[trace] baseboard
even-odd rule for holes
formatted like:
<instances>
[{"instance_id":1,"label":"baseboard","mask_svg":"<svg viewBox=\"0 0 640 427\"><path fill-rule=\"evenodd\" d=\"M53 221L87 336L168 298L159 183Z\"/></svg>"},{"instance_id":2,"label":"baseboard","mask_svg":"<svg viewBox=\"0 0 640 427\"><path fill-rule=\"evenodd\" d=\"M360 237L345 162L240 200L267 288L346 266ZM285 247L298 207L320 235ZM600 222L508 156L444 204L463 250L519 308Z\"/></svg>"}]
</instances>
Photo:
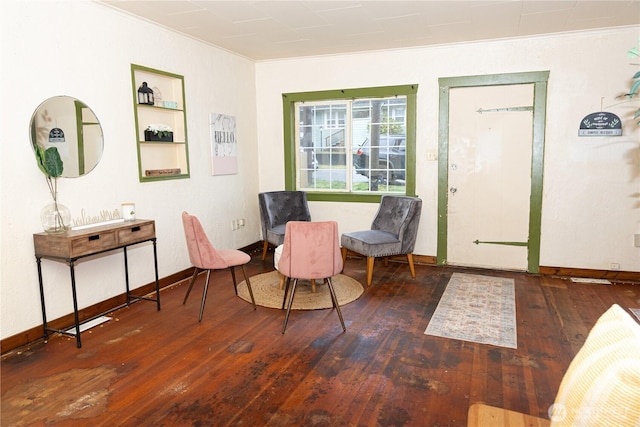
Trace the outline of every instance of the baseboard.
<instances>
[{"instance_id":1,"label":"baseboard","mask_svg":"<svg viewBox=\"0 0 640 427\"><path fill-rule=\"evenodd\" d=\"M24 331L0 341L0 353L3 354L28 344L33 344L44 340L43 335L43 328L41 325ZM126 304L126 293L123 293L88 307L79 310L79 317L81 321L91 319L108 313ZM193 275L194 267L189 268L160 279L159 284L160 289L166 288L176 283L189 278ZM64 316L47 322L49 327L61 330L66 330L74 325L74 315L71 313ZM155 292L155 282L151 282L131 291L132 295L140 296L150 294Z\"/></svg>"},{"instance_id":2,"label":"baseboard","mask_svg":"<svg viewBox=\"0 0 640 427\"><path fill-rule=\"evenodd\" d=\"M538 273L542 275L568 277L593 278L604 279L622 282L640 282L640 272L603 270L576 268L540 266Z\"/></svg>"}]
</instances>

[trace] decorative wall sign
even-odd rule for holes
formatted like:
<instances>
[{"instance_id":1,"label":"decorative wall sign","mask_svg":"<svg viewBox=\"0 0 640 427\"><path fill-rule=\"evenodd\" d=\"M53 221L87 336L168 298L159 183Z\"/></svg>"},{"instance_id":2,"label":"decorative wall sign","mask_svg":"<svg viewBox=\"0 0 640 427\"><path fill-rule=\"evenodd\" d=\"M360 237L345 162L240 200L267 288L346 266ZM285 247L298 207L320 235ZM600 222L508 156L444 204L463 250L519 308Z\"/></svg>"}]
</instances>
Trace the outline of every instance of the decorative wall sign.
<instances>
[{"instance_id":1,"label":"decorative wall sign","mask_svg":"<svg viewBox=\"0 0 640 427\"><path fill-rule=\"evenodd\" d=\"M210 113L210 133L212 157L211 156L212 175L222 175L237 174L237 151L236 128L236 121L235 117L216 113Z\"/></svg>"},{"instance_id":2,"label":"decorative wall sign","mask_svg":"<svg viewBox=\"0 0 640 427\"><path fill-rule=\"evenodd\" d=\"M607 112L595 112L597 113L592 113L583 118L580 125L578 136L622 136L622 124L620 118L615 114Z\"/></svg>"},{"instance_id":3,"label":"decorative wall sign","mask_svg":"<svg viewBox=\"0 0 640 427\"><path fill-rule=\"evenodd\" d=\"M65 142L65 138L64 131L61 129L56 127L56 128L51 129L49 133L49 139L48 137L49 142Z\"/></svg>"}]
</instances>

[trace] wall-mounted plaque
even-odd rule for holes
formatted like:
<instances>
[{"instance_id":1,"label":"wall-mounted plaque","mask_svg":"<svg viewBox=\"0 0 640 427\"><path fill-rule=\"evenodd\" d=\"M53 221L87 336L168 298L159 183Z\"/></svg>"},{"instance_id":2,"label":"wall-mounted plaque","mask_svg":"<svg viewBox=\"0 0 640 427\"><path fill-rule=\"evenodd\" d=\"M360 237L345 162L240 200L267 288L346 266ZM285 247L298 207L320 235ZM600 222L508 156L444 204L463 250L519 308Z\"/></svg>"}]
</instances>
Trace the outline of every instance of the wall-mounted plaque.
<instances>
[{"instance_id":1,"label":"wall-mounted plaque","mask_svg":"<svg viewBox=\"0 0 640 427\"><path fill-rule=\"evenodd\" d=\"M607 112L595 112L597 113L592 113L583 118L580 125L578 136L622 136L622 124L620 118L615 114Z\"/></svg>"}]
</instances>

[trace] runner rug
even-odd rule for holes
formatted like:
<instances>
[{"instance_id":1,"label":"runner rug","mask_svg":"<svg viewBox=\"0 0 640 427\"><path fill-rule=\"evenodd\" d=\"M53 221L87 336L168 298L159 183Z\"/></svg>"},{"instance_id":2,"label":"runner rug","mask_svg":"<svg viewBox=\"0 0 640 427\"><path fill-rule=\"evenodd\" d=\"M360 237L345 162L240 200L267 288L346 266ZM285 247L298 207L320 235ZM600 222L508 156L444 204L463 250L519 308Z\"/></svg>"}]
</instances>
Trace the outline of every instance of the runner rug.
<instances>
[{"instance_id":1,"label":"runner rug","mask_svg":"<svg viewBox=\"0 0 640 427\"><path fill-rule=\"evenodd\" d=\"M278 270L249 277L251 283L256 305L271 308L281 309L284 295L284 289L279 289L279 275ZM312 292L311 283L307 280L299 280L296 289L295 297L293 302L292 309L297 310L305 310L324 309L333 307L328 286L320 280L316 280L316 293ZM358 299L365 292L363 287L357 280L342 274L332 277L333 285L339 305L342 306ZM251 302L246 282L242 281L238 286L238 296L247 302Z\"/></svg>"},{"instance_id":2,"label":"runner rug","mask_svg":"<svg viewBox=\"0 0 640 427\"><path fill-rule=\"evenodd\" d=\"M454 273L451 278L439 303L424 333L430 335L516 349L517 345L516 317L514 279L462 273Z\"/></svg>"}]
</instances>

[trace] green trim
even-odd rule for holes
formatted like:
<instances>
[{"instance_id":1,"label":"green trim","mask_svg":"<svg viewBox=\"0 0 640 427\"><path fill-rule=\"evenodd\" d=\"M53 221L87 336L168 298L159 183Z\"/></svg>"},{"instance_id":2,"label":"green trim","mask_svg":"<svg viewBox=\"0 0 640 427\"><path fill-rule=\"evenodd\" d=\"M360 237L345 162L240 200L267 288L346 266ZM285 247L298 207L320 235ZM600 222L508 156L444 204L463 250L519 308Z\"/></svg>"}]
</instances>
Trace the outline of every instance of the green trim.
<instances>
[{"instance_id":1,"label":"green trim","mask_svg":"<svg viewBox=\"0 0 640 427\"><path fill-rule=\"evenodd\" d=\"M337 202L350 202L373 203L380 203L382 194L372 193L373 194L351 193L339 193L319 192L311 193L307 192L307 199L310 201Z\"/></svg>"},{"instance_id":2,"label":"green trim","mask_svg":"<svg viewBox=\"0 0 640 427\"><path fill-rule=\"evenodd\" d=\"M85 174L85 167L84 132L84 127L82 110L85 108L89 108L85 104L78 100L74 101L76 120L76 126L77 144L78 150L77 154L78 158L78 174L81 176Z\"/></svg>"},{"instance_id":3,"label":"green trim","mask_svg":"<svg viewBox=\"0 0 640 427\"><path fill-rule=\"evenodd\" d=\"M160 70L145 66L136 64L131 64L132 73L132 77L134 77L133 71L139 71L151 73L160 75L171 78L178 79L184 82L184 78L182 75L176 74L169 72ZM134 99L137 104L137 87L135 87L135 81L132 81L135 89L134 93ZM183 96L184 94L184 84L183 86Z\"/></svg>"},{"instance_id":4,"label":"green trim","mask_svg":"<svg viewBox=\"0 0 640 427\"><path fill-rule=\"evenodd\" d=\"M283 103L284 144L284 161L285 183L285 190L295 190L296 184L295 145L295 141L294 137L295 131L295 111L294 104L296 101L284 94L282 95Z\"/></svg>"},{"instance_id":5,"label":"green trim","mask_svg":"<svg viewBox=\"0 0 640 427\"><path fill-rule=\"evenodd\" d=\"M190 162L188 144L187 112L185 91L184 76L136 64L131 64L131 77L135 127L135 137L138 161L139 182L151 182L190 178ZM141 145L146 142L139 139L139 125L138 108L154 108L160 110L169 110L173 112L182 112L182 116L184 123L184 142L168 143L166 144L183 145L185 152L186 173L182 173L178 175L162 176L145 176L142 166L141 149ZM155 106L146 106L140 107L138 103L136 81L136 72L144 72L158 75L164 77L179 80L181 87L182 105L182 109L174 109Z\"/></svg>"},{"instance_id":6,"label":"green trim","mask_svg":"<svg viewBox=\"0 0 640 427\"><path fill-rule=\"evenodd\" d=\"M449 87L443 85L442 79L440 79L438 138L438 208L437 251L437 264L442 265L447 265L447 237L448 219L447 215L448 209L448 165L449 117Z\"/></svg>"},{"instance_id":7,"label":"green trim","mask_svg":"<svg viewBox=\"0 0 640 427\"><path fill-rule=\"evenodd\" d=\"M534 93L533 136L532 167L531 174L532 184L530 202L529 241L528 264L528 271L532 273L539 273L541 241L542 206L543 196L544 157L546 113L547 83L550 72L545 72L544 77L535 82Z\"/></svg>"},{"instance_id":8,"label":"green trim","mask_svg":"<svg viewBox=\"0 0 640 427\"><path fill-rule=\"evenodd\" d=\"M334 90L311 92L287 93L282 94L283 108L285 190L296 190L295 137L295 102L310 101L374 98L401 95L407 97L406 126L407 131L406 140L406 157L405 162L406 170L405 195L415 196L416 180L416 138L417 98L418 84L393 86ZM358 193L346 192L342 193L312 192L307 191L307 198L311 201L329 201L379 203L382 193Z\"/></svg>"},{"instance_id":9,"label":"green trim","mask_svg":"<svg viewBox=\"0 0 640 427\"><path fill-rule=\"evenodd\" d=\"M418 84L405 85L348 89L307 92L287 93L282 95L287 102L294 103L300 101L338 100L345 99L386 97L398 95L405 95L416 94L418 89Z\"/></svg>"},{"instance_id":10,"label":"green trim","mask_svg":"<svg viewBox=\"0 0 640 427\"><path fill-rule=\"evenodd\" d=\"M518 246L528 246L528 273L539 273L543 180L547 83L549 76L549 71L443 78L439 78L439 134L438 139L439 149L438 202L437 265L447 265L448 195L448 162L449 140L449 92L451 88L485 86L511 85L516 84L534 84L533 127L533 139L531 173L531 189L529 215L529 236L527 244L518 244Z\"/></svg>"},{"instance_id":11,"label":"green trim","mask_svg":"<svg viewBox=\"0 0 640 427\"><path fill-rule=\"evenodd\" d=\"M406 94L407 109L406 112L406 124L407 140L405 156L405 194L409 196L416 196L416 132L417 110L417 95L415 90L410 93ZM417 89L417 85L415 85L416 91Z\"/></svg>"}]
</instances>

